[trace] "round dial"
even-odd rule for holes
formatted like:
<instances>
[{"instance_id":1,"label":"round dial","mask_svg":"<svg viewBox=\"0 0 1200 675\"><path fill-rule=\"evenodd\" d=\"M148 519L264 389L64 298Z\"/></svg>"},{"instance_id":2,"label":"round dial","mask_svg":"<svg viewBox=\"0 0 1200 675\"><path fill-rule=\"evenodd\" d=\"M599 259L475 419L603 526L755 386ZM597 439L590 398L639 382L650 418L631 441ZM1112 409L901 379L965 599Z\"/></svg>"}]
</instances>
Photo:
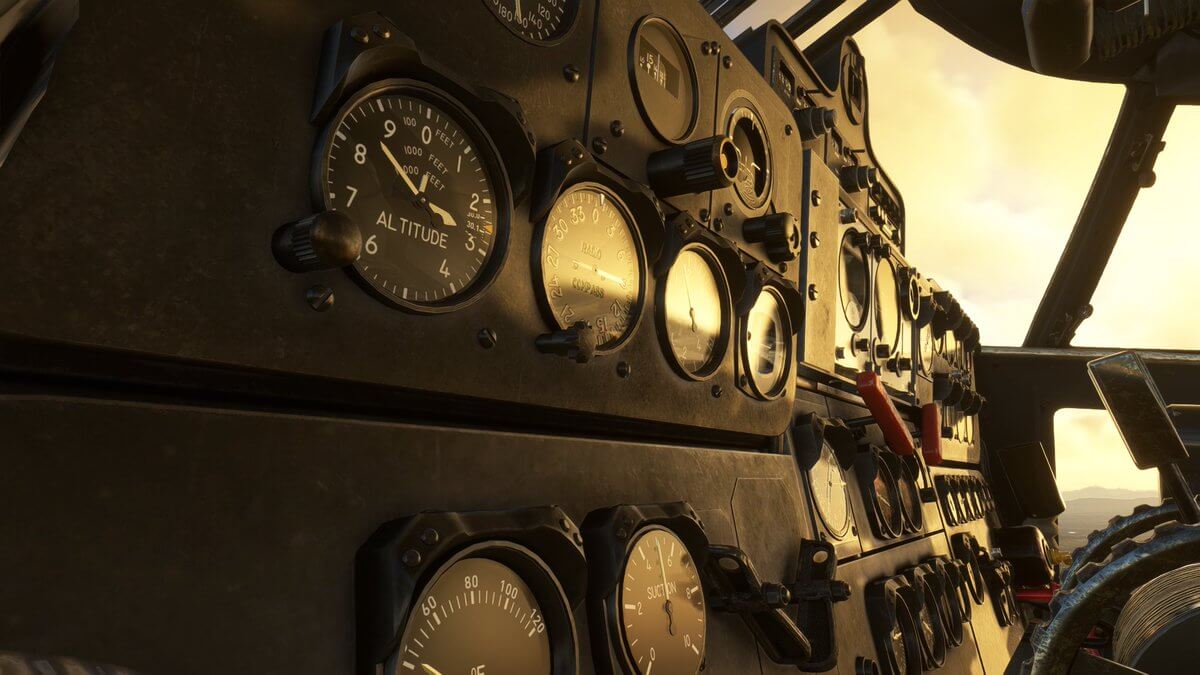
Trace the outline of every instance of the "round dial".
<instances>
[{"instance_id":1,"label":"round dial","mask_svg":"<svg viewBox=\"0 0 1200 675\"><path fill-rule=\"evenodd\" d=\"M702 585L688 549L675 534L660 528L647 528L636 538L627 557L618 600L624 645L638 673L649 675L653 672L681 675L698 673L704 658L706 630L705 600Z\"/></svg>"},{"instance_id":2,"label":"round dial","mask_svg":"<svg viewBox=\"0 0 1200 675\"><path fill-rule=\"evenodd\" d=\"M662 313L671 354L679 367L690 377L702 377L711 373L719 363L728 333L729 313L724 276L711 254L702 247L693 246L682 249L668 273L662 304Z\"/></svg>"},{"instance_id":3,"label":"round dial","mask_svg":"<svg viewBox=\"0 0 1200 675\"><path fill-rule=\"evenodd\" d=\"M753 210L761 207L767 200L771 182L770 166L771 162L770 151L766 135L758 115L751 107L745 105L735 108L728 121L727 134L739 152L738 174L734 183L735 190L745 205Z\"/></svg>"},{"instance_id":4,"label":"round dial","mask_svg":"<svg viewBox=\"0 0 1200 675\"><path fill-rule=\"evenodd\" d=\"M937 595L928 579L920 578L918 582L918 589L921 594L921 605L917 617L918 628L930 663L934 668L940 666L945 657L945 636L937 609Z\"/></svg>"},{"instance_id":5,"label":"round dial","mask_svg":"<svg viewBox=\"0 0 1200 675\"><path fill-rule=\"evenodd\" d=\"M393 82L370 89L354 98L338 115L327 132L316 188L327 209L345 212L362 230L363 248L352 269L369 288L392 304L419 311L443 311L459 306L486 285L502 257L508 224L506 188L487 139L465 109L440 92L421 84Z\"/></svg>"},{"instance_id":6,"label":"round dial","mask_svg":"<svg viewBox=\"0 0 1200 675\"><path fill-rule=\"evenodd\" d=\"M810 488L819 515L831 535L840 539L846 535L850 526L850 504L844 474L832 446L828 443L823 443L821 454L814 466L809 470Z\"/></svg>"},{"instance_id":7,"label":"round dial","mask_svg":"<svg viewBox=\"0 0 1200 675\"><path fill-rule=\"evenodd\" d=\"M918 487L916 483L915 475L910 465L901 460L897 465L897 481L900 500L906 519L913 529L917 530L921 528L923 520L922 515L922 504Z\"/></svg>"},{"instance_id":8,"label":"round dial","mask_svg":"<svg viewBox=\"0 0 1200 675\"><path fill-rule=\"evenodd\" d=\"M598 347L610 350L623 342L631 333L641 309L644 267L640 238L627 208L615 194L598 184L582 183L569 188L556 201L543 225L538 263L543 289L543 299L559 328L567 328L580 321L586 321L596 330Z\"/></svg>"},{"instance_id":9,"label":"round dial","mask_svg":"<svg viewBox=\"0 0 1200 675\"><path fill-rule=\"evenodd\" d=\"M890 260L885 259L880 261L876 271L875 280L875 298L876 306L875 317L877 341L877 345L885 347L889 355L895 352L899 346L900 324L900 311L897 282L895 269Z\"/></svg>"},{"instance_id":10,"label":"round dial","mask_svg":"<svg viewBox=\"0 0 1200 675\"><path fill-rule=\"evenodd\" d=\"M488 558L465 558L452 563L441 571L417 598L388 672L394 674L445 675L474 672L477 667L485 664L488 674L550 674L552 670L551 643L543 612L527 583L510 567Z\"/></svg>"},{"instance_id":11,"label":"round dial","mask_svg":"<svg viewBox=\"0 0 1200 675\"><path fill-rule=\"evenodd\" d=\"M851 230L844 235L841 243L839 277L839 295L845 318L852 329L857 330L863 326L869 306L868 288L869 280L869 271L866 255L862 247L855 243L860 234Z\"/></svg>"},{"instance_id":12,"label":"round dial","mask_svg":"<svg viewBox=\"0 0 1200 675\"><path fill-rule=\"evenodd\" d=\"M767 287L762 290L744 322L743 339L744 366L750 375L749 382L757 394L763 397L770 398L780 394L786 382L791 354L791 333L782 301L773 289Z\"/></svg>"},{"instance_id":13,"label":"round dial","mask_svg":"<svg viewBox=\"0 0 1200 675\"><path fill-rule=\"evenodd\" d=\"M891 650L895 660L895 668L892 672L902 675L908 675L921 672L919 660L919 648L912 622L911 612L908 603L898 594L895 599L896 620L890 634Z\"/></svg>"},{"instance_id":14,"label":"round dial","mask_svg":"<svg viewBox=\"0 0 1200 675\"><path fill-rule=\"evenodd\" d=\"M884 526L890 529L893 534L899 534L902 526L902 516L899 492L895 478L887 463L877 456L876 461L876 471L872 485L874 492L874 499Z\"/></svg>"},{"instance_id":15,"label":"round dial","mask_svg":"<svg viewBox=\"0 0 1200 675\"><path fill-rule=\"evenodd\" d=\"M563 37L572 27L578 12L579 0L483 0L484 4L488 7L500 22L516 35L529 42L540 45L552 43Z\"/></svg>"},{"instance_id":16,"label":"round dial","mask_svg":"<svg viewBox=\"0 0 1200 675\"><path fill-rule=\"evenodd\" d=\"M648 17L640 23L634 34L630 50L630 65L633 75L634 92L641 112L654 132L664 140L671 143L682 141L690 135L694 127L698 108L696 76L691 57L681 36L669 23L659 17Z\"/></svg>"},{"instance_id":17,"label":"round dial","mask_svg":"<svg viewBox=\"0 0 1200 675\"><path fill-rule=\"evenodd\" d=\"M895 657L896 664L896 672L901 673L907 673L908 669L908 644L907 637L898 622L892 629L890 637L892 650Z\"/></svg>"}]
</instances>

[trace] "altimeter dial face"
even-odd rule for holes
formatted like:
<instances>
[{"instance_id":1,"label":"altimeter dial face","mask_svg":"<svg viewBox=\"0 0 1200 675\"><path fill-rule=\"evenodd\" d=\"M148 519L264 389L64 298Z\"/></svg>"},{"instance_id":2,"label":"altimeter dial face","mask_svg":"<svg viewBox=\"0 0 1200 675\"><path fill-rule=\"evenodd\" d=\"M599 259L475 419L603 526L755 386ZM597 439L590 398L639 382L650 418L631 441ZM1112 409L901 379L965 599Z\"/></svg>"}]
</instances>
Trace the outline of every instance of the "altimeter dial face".
<instances>
[{"instance_id":1,"label":"altimeter dial face","mask_svg":"<svg viewBox=\"0 0 1200 675\"><path fill-rule=\"evenodd\" d=\"M704 248L693 246L681 250L668 274L662 306L663 318L671 353L679 367L690 377L702 377L712 372L723 353L728 334L729 310L724 277L715 260Z\"/></svg>"},{"instance_id":2,"label":"altimeter dial face","mask_svg":"<svg viewBox=\"0 0 1200 675\"><path fill-rule=\"evenodd\" d=\"M602 349L613 349L631 334L640 313L644 288L644 264L640 237L624 203L607 188L593 183L582 183L569 188L555 202L542 228L538 266L541 277L544 303L560 329L568 328L579 322L588 322L596 332L598 346Z\"/></svg>"},{"instance_id":3,"label":"altimeter dial face","mask_svg":"<svg viewBox=\"0 0 1200 675\"><path fill-rule=\"evenodd\" d=\"M389 670L389 674L448 675L463 673L513 674L548 675L552 672L551 642L544 615L528 584L511 567L487 558L468 558L449 564L417 598Z\"/></svg>"},{"instance_id":4,"label":"altimeter dial face","mask_svg":"<svg viewBox=\"0 0 1200 675\"><path fill-rule=\"evenodd\" d=\"M489 144L468 113L446 95L418 83L384 84L356 97L336 116L327 133L318 188L327 209L347 213L362 231L363 249L353 271L377 294L393 304L419 311L442 311L459 306L482 288L501 258L508 222L506 190Z\"/></svg>"},{"instance_id":5,"label":"altimeter dial face","mask_svg":"<svg viewBox=\"0 0 1200 675\"><path fill-rule=\"evenodd\" d=\"M850 526L850 502L843 470L838 461L833 448L829 443L823 443L821 454L816 463L809 471L810 484L814 501L819 515L831 535L840 539L846 535Z\"/></svg>"},{"instance_id":6,"label":"altimeter dial face","mask_svg":"<svg viewBox=\"0 0 1200 675\"><path fill-rule=\"evenodd\" d=\"M653 527L645 530L636 538L627 557L618 595L620 622L624 646L636 671L642 675L650 675L654 672L675 675L690 675L698 672L704 659L707 625L704 593L699 576L688 549L676 535L664 529Z\"/></svg>"}]
</instances>

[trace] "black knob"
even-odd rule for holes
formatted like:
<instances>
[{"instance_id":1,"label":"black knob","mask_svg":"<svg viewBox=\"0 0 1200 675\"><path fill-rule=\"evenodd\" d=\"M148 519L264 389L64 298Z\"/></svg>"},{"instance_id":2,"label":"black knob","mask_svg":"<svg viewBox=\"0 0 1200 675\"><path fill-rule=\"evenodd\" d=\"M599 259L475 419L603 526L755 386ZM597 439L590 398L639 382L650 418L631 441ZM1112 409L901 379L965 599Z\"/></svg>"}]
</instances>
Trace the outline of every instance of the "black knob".
<instances>
[{"instance_id":1,"label":"black knob","mask_svg":"<svg viewBox=\"0 0 1200 675\"><path fill-rule=\"evenodd\" d=\"M890 359L887 364L890 370L898 375L910 370L912 367L912 361L910 357L901 356Z\"/></svg>"},{"instance_id":2,"label":"black knob","mask_svg":"<svg viewBox=\"0 0 1200 675\"><path fill-rule=\"evenodd\" d=\"M958 327L964 318L961 307L948 291L934 292L934 300L938 308L933 319L933 327L935 332L940 334Z\"/></svg>"},{"instance_id":3,"label":"black knob","mask_svg":"<svg viewBox=\"0 0 1200 675\"><path fill-rule=\"evenodd\" d=\"M776 213L746 220L743 225L743 236L749 243L761 243L765 246L768 257L775 263L789 262L797 257L802 244L802 237L797 219L789 213Z\"/></svg>"},{"instance_id":4,"label":"black knob","mask_svg":"<svg viewBox=\"0 0 1200 675\"><path fill-rule=\"evenodd\" d=\"M935 374L933 385L933 397L947 406L954 406L962 397L964 389L960 378L954 374Z\"/></svg>"},{"instance_id":5,"label":"black knob","mask_svg":"<svg viewBox=\"0 0 1200 675\"><path fill-rule=\"evenodd\" d=\"M986 398L979 394L978 392L972 391L972 399L969 405L963 406L963 412L968 415L975 415L979 413L986 402Z\"/></svg>"},{"instance_id":6,"label":"black knob","mask_svg":"<svg viewBox=\"0 0 1200 675\"><path fill-rule=\"evenodd\" d=\"M738 175L739 162L737 149L728 137L719 135L689 143L685 145L658 151L650 155L647 164L648 181L655 192L662 197L701 193L729 186Z\"/></svg>"},{"instance_id":7,"label":"black knob","mask_svg":"<svg viewBox=\"0 0 1200 675\"><path fill-rule=\"evenodd\" d=\"M878 342L875 346L875 357L878 359L886 359L892 352L891 346L886 343Z\"/></svg>"},{"instance_id":8,"label":"black knob","mask_svg":"<svg viewBox=\"0 0 1200 675\"><path fill-rule=\"evenodd\" d=\"M974 327L973 321L964 314L963 319L960 324L953 329L953 331L956 337L960 342L964 342L971 332Z\"/></svg>"},{"instance_id":9,"label":"black knob","mask_svg":"<svg viewBox=\"0 0 1200 675\"><path fill-rule=\"evenodd\" d=\"M827 133L834 128L837 118L836 110L822 107L811 107L793 109L793 115L800 133L803 140L813 140Z\"/></svg>"},{"instance_id":10,"label":"black knob","mask_svg":"<svg viewBox=\"0 0 1200 675\"><path fill-rule=\"evenodd\" d=\"M851 165L842 167L839 171L839 175L840 181L844 189L848 192L857 192L870 187L877 181L877 169L873 167Z\"/></svg>"},{"instance_id":11,"label":"black knob","mask_svg":"<svg viewBox=\"0 0 1200 675\"><path fill-rule=\"evenodd\" d=\"M860 353L862 352L866 352L869 350L870 342L868 338L858 338L854 340L852 345L855 351Z\"/></svg>"},{"instance_id":12,"label":"black knob","mask_svg":"<svg viewBox=\"0 0 1200 675\"><path fill-rule=\"evenodd\" d=\"M597 345L595 329L588 322L580 321L568 328L541 335L536 338L535 345L538 350L543 353L558 355L581 364L586 363L594 357Z\"/></svg>"},{"instance_id":13,"label":"black knob","mask_svg":"<svg viewBox=\"0 0 1200 675\"><path fill-rule=\"evenodd\" d=\"M974 351L980 344L980 332L978 326L972 323L971 331L964 337L962 339L964 346L970 351Z\"/></svg>"},{"instance_id":14,"label":"black knob","mask_svg":"<svg viewBox=\"0 0 1200 675\"><path fill-rule=\"evenodd\" d=\"M272 243L273 252L280 265L292 272L300 273L345 267L355 262L359 257L362 246L362 237L357 225L345 214L329 210L283 226L275 232Z\"/></svg>"}]
</instances>

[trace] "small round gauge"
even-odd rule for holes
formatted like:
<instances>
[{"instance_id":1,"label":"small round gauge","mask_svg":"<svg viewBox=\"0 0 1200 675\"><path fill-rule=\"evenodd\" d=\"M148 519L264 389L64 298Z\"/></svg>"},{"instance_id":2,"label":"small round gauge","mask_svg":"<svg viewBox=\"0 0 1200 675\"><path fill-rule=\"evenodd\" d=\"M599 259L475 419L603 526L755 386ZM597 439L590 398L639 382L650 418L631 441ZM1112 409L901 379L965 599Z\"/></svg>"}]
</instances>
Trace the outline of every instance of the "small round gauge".
<instances>
[{"instance_id":1,"label":"small round gauge","mask_svg":"<svg viewBox=\"0 0 1200 675\"><path fill-rule=\"evenodd\" d=\"M947 642L951 646L957 646L963 643L964 636L962 614L956 598L956 591L949 575L946 571L946 566L938 562L929 562L929 567L936 596L936 606Z\"/></svg>"},{"instance_id":2,"label":"small round gauge","mask_svg":"<svg viewBox=\"0 0 1200 675\"><path fill-rule=\"evenodd\" d=\"M927 324L920 329L919 338L920 341L919 345L920 371L922 374L931 375L933 371L934 348L935 344L932 326Z\"/></svg>"},{"instance_id":3,"label":"small round gauge","mask_svg":"<svg viewBox=\"0 0 1200 675\"><path fill-rule=\"evenodd\" d=\"M553 671L552 627L547 626L546 613L526 580L507 564L485 557L464 557L451 562L438 571L430 582L415 600L397 650L391 659L386 672L393 674L412 673L431 675L472 672L480 664L487 664L488 672L550 675ZM563 612L562 605L552 611Z\"/></svg>"},{"instance_id":4,"label":"small round gauge","mask_svg":"<svg viewBox=\"0 0 1200 675\"><path fill-rule=\"evenodd\" d=\"M629 63L635 99L650 128L663 140L670 144L686 140L695 126L698 110L697 79L694 64L683 39L671 24L659 17L647 17L640 22L634 32L630 46Z\"/></svg>"},{"instance_id":5,"label":"small round gauge","mask_svg":"<svg viewBox=\"0 0 1200 675\"><path fill-rule=\"evenodd\" d=\"M917 614L917 626L920 634L927 663L926 670L931 670L941 666L945 659L946 647L946 638L939 614L937 610L937 596L930 582L922 575L917 580L917 589L921 595L921 600Z\"/></svg>"},{"instance_id":6,"label":"small round gauge","mask_svg":"<svg viewBox=\"0 0 1200 675\"><path fill-rule=\"evenodd\" d=\"M899 347L900 325L900 310L897 281L895 269L891 261L887 259L879 260L875 276L875 292L874 299L876 303L875 318L877 341L877 355L885 358L895 352Z\"/></svg>"},{"instance_id":7,"label":"small round gauge","mask_svg":"<svg viewBox=\"0 0 1200 675\"><path fill-rule=\"evenodd\" d=\"M869 269L865 252L859 243L860 233L849 229L842 239L841 245L839 275L839 295L844 314L847 322L853 330L860 330L865 323L869 306Z\"/></svg>"},{"instance_id":8,"label":"small round gauge","mask_svg":"<svg viewBox=\"0 0 1200 675\"><path fill-rule=\"evenodd\" d=\"M660 333L666 336L669 355L685 376L700 379L712 374L720 364L728 344L731 309L725 277L714 255L705 247L694 243L682 249L668 272L666 283L659 286L662 290L659 305Z\"/></svg>"},{"instance_id":9,"label":"small round gauge","mask_svg":"<svg viewBox=\"0 0 1200 675\"><path fill-rule=\"evenodd\" d=\"M727 122L726 135L731 139L739 154L738 174L734 182L735 191L746 206L751 209L757 209L767 202L771 184L771 160L770 149L766 134L758 115L748 104L743 104L734 109Z\"/></svg>"},{"instance_id":10,"label":"small round gauge","mask_svg":"<svg viewBox=\"0 0 1200 675\"><path fill-rule=\"evenodd\" d=\"M517 36L533 44L546 45L556 42L569 32L575 21L579 7L579 0L483 0L484 4L488 7L498 20Z\"/></svg>"},{"instance_id":11,"label":"small round gauge","mask_svg":"<svg viewBox=\"0 0 1200 675\"><path fill-rule=\"evenodd\" d=\"M364 245L352 269L362 283L386 301L399 307L422 312L442 312L464 305L489 283L503 256L509 224L507 186L489 141L468 111L445 94L429 86L406 80L389 80L357 94L333 119L321 146L314 188L326 209L345 212L361 229Z\"/></svg>"},{"instance_id":12,"label":"small round gauge","mask_svg":"<svg viewBox=\"0 0 1200 675\"><path fill-rule=\"evenodd\" d=\"M873 493L873 499L884 527L888 530L887 534L891 536L897 536L902 530L903 517L901 499L896 479L887 462L883 461L877 452L875 460L876 471L871 486Z\"/></svg>"},{"instance_id":13,"label":"small round gauge","mask_svg":"<svg viewBox=\"0 0 1200 675\"><path fill-rule=\"evenodd\" d=\"M704 592L690 553L685 545L674 533L659 527L651 527L642 531L630 547L626 560L619 597L623 642L632 663L641 675L649 675L653 672L676 674L696 674L704 660L706 640L706 621Z\"/></svg>"},{"instance_id":14,"label":"small round gauge","mask_svg":"<svg viewBox=\"0 0 1200 675\"><path fill-rule=\"evenodd\" d=\"M819 517L824 524L830 535L838 539L845 537L850 528L851 520L850 501L844 474L833 448L828 442L824 442L819 457L813 467L808 470L811 494Z\"/></svg>"},{"instance_id":15,"label":"small round gauge","mask_svg":"<svg viewBox=\"0 0 1200 675\"><path fill-rule=\"evenodd\" d=\"M743 321L742 337L743 366L749 375L748 383L757 395L763 398L773 398L781 394L785 388L790 368L792 345L792 333L783 302L777 291L768 286L763 288L750 312Z\"/></svg>"},{"instance_id":16,"label":"small round gauge","mask_svg":"<svg viewBox=\"0 0 1200 675\"><path fill-rule=\"evenodd\" d=\"M921 672L919 647L913 624L912 613L904 597L898 594L895 598L896 621L893 625L889 636L891 651L895 667L890 671L899 675L917 675Z\"/></svg>"},{"instance_id":17,"label":"small round gauge","mask_svg":"<svg viewBox=\"0 0 1200 675\"><path fill-rule=\"evenodd\" d=\"M898 492L908 530L917 531L921 529L923 521L922 505L919 488L916 481L916 475L911 464L903 459L898 458L894 463L898 485Z\"/></svg>"},{"instance_id":18,"label":"small round gauge","mask_svg":"<svg viewBox=\"0 0 1200 675\"><path fill-rule=\"evenodd\" d=\"M553 206L540 231L540 244L536 244L537 257L535 268L540 276L543 303L559 328L565 329L581 321L589 323L596 331L598 347L603 350L615 349L631 335L642 307L644 288L644 256L640 237L627 207L611 190L596 183L579 183L563 192Z\"/></svg>"}]
</instances>

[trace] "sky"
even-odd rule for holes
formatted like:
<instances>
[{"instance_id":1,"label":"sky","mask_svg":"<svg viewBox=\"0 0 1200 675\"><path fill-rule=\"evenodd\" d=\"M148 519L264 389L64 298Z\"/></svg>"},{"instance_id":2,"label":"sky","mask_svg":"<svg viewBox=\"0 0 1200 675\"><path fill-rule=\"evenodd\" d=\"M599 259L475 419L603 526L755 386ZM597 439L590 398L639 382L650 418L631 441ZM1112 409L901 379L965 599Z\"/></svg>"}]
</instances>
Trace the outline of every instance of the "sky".
<instances>
[{"instance_id":1,"label":"sky","mask_svg":"<svg viewBox=\"0 0 1200 675\"><path fill-rule=\"evenodd\" d=\"M979 53L916 13L907 3L901 3L855 37L866 58L869 88L871 140L879 161L904 196L908 226L907 260L953 292L979 326L985 345L1020 345L1075 220L1105 147L1123 96L1123 87L1050 78L1010 66ZM1157 185L1141 192L1092 302L1096 313L1081 325L1073 344L1079 346L1197 349L1200 345L1200 328L1193 312L1178 310L1195 302L1200 273L1188 244L1198 223L1194 211L1180 207L1195 189L1196 169L1187 157L1200 151L1200 108L1179 108L1165 136L1166 148L1157 160ZM1055 420L1060 490L1066 491L1091 485L1144 489L1157 487L1156 472L1138 471L1104 411L1061 411ZM770 18L785 20L803 0L761 0L726 29L733 36ZM850 2L808 34L814 36L860 3Z\"/></svg>"}]
</instances>

